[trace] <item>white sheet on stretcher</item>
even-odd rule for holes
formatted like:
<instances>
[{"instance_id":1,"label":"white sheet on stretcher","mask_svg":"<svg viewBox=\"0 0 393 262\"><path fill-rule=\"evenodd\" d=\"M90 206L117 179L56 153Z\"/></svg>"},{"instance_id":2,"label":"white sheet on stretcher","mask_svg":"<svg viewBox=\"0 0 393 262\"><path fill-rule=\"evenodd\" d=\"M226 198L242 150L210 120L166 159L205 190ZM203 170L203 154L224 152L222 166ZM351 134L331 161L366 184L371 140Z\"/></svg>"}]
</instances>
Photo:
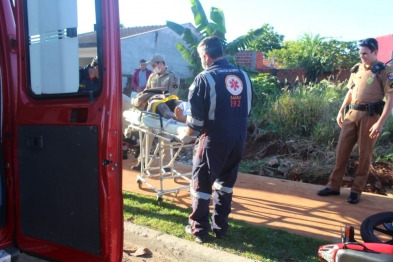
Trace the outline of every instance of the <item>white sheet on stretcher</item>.
<instances>
[{"instance_id":1,"label":"white sheet on stretcher","mask_svg":"<svg viewBox=\"0 0 393 262\"><path fill-rule=\"evenodd\" d=\"M141 111L135 108L132 108L127 111L124 111L123 114L126 120L135 125L149 128L157 128L155 129L161 128L160 118L158 116L154 117L149 114L142 114L141 116ZM163 130L176 136L179 140L183 142L188 143L195 139L197 137L191 137L186 135L187 124L180 122L175 122L162 118L162 124Z\"/></svg>"}]
</instances>

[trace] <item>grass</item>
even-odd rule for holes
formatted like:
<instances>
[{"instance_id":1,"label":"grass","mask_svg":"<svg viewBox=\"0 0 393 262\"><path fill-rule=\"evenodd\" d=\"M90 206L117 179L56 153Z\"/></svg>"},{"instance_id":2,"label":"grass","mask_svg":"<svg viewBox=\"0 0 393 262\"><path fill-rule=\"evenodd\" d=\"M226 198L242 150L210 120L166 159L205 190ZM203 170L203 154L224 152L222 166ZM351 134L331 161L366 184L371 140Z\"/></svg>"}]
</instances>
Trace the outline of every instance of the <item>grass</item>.
<instances>
[{"instance_id":1,"label":"grass","mask_svg":"<svg viewBox=\"0 0 393 262\"><path fill-rule=\"evenodd\" d=\"M317 248L327 242L325 241L308 237L304 237L288 233L284 231L265 227L252 225L242 221L230 219L230 229L226 238L221 240L216 239L211 235L208 242L203 244L212 248L235 254L255 260L267 262L274 261L319 261L317 257ZM164 200L162 207L159 207L155 197L147 196L128 192L124 192L124 219L130 221L138 225L146 226L155 230L192 241L192 237L185 234L184 228L187 223L191 209L181 208Z\"/></svg>"}]
</instances>

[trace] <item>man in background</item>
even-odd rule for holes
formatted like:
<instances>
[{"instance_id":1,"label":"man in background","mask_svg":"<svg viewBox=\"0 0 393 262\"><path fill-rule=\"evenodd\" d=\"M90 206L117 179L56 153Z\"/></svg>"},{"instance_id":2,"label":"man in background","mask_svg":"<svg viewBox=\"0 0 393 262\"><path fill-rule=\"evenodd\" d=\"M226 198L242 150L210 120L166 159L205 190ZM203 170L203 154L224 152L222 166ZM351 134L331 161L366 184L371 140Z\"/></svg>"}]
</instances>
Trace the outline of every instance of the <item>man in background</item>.
<instances>
[{"instance_id":1,"label":"man in background","mask_svg":"<svg viewBox=\"0 0 393 262\"><path fill-rule=\"evenodd\" d=\"M147 81L149 77L152 72L151 70L147 69L147 65L146 60L142 59L141 59L139 63L139 69L135 69L135 71L132 78L132 83L133 91L138 93L142 91L146 88Z\"/></svg>"},{"instance_id":2,"label":"man in background","mask_svg":"<svg viewBox=\"0 0 393 262\"><path fill-rule=\"evenodd\" d=\"M90 91L94 91L98 88L99 80L98 60L97 56L93 58L92 62L83 68L79 68L79 78L80 76L79 83L79 88L78 92Z\"/></svg>"}]
</instances>

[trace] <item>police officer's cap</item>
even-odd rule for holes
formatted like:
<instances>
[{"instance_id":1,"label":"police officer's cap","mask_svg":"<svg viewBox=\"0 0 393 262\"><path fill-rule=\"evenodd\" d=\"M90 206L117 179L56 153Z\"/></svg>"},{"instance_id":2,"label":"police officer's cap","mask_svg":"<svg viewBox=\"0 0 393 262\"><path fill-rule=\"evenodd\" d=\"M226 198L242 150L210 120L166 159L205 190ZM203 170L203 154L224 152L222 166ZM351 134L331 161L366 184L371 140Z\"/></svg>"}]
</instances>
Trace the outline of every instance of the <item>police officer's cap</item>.
<instances>
[{"instance_id":1,"label":"police officer's cap","mask_svg":"<svg viewBox=\"0 0 393 262\"><path fill-rule=\"evenodd\" d=\"M157 54L155 55L147 62L145 63L148 64L149 64L161 62L165 61L163 57L163 56Z\"/></svg>"}]
</instances>

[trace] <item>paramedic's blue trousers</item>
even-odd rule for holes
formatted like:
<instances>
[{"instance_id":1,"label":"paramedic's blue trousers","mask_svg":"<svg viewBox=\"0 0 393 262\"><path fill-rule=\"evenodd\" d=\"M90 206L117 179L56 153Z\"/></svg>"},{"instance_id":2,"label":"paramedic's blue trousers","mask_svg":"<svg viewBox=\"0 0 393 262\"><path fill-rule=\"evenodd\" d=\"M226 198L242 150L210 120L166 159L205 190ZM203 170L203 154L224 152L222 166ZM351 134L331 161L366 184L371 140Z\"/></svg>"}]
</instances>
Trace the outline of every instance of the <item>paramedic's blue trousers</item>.
<instances>
[{"instance_id":1,"label":"paramedic's blue trousers","mask_svg":"<svg viewBox=\"0 0 393 262\"><path fill-rule=\"evenodd\" d=\"M245 141L239 138L219 139L223 141L213 141L205 135L201 135L195 144L195 148L193 160L193 170L191 190L191 198L193 211L189 217L189 221L193 235L206 237L211 229L220 235L225 235L228 229L228 217L231 211L232 191L237 178L239 164L243 153ZM209 220L209 208L210 198L213 193L213 205L212 224L210 228Z\"/></svg>"}]
</instances>

